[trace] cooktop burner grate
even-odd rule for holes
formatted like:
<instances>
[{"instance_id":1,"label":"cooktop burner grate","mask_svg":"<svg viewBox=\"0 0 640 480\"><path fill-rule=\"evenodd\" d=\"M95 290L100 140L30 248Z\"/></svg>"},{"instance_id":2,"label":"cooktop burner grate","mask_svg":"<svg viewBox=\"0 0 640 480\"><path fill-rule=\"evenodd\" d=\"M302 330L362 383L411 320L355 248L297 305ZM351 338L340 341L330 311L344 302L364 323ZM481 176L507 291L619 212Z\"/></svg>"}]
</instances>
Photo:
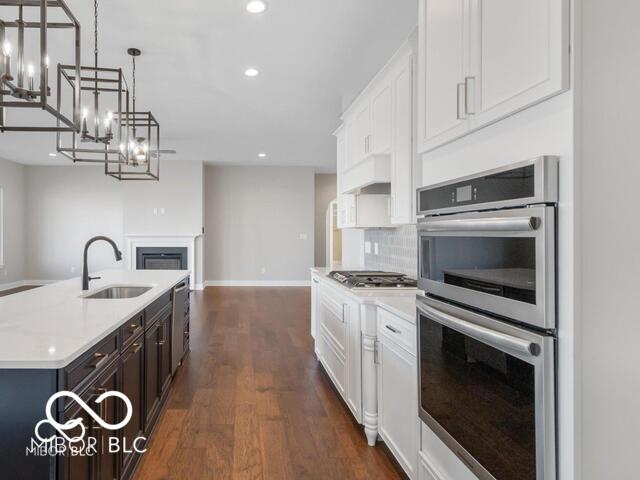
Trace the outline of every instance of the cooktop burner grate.
<instances>
[{"instance_id":1,"label":"cooktop burner grate","mask_svg":"<svg viewBox=\"0 0 640 480\"><path fill-rule=\"evenodd\" d=\"M408 277L404 274L392 272L374 271L331 271L328 276L338 282L350 288L417 288L417 281Z\"/></svg>"}]
</instances>

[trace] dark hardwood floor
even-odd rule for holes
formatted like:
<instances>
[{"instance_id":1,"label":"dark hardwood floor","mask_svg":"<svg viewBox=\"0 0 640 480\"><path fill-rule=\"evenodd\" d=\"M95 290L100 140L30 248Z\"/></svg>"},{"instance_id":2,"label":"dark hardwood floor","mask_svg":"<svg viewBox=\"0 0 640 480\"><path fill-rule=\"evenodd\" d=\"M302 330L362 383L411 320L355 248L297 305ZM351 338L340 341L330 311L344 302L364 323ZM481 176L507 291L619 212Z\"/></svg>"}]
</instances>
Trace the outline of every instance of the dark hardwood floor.
<instances>
[{"instance_id":1,"label":"dark hardwood floor","mask_svg":"<svg viewBox=\"0 0 640 480\"><path fill-rule=\"evenodd\" d=\"M38 288L38 286L20 286L22 287L18 287L2 291L0 291L0 297L2 297L17 293L18 293L36 288Z\"/></svg>"},{"instance_id":2,"label":"dark hardwood floor","mask_svg":"<svg viewBox=\"0 0 640 480\"><path fill-rule=\"evenodd\" d=\"M400 478L382 447L369 448L363 433L333 390L328 379L316 360L309 331L310 293L307 288L208 288L203 292L196 292L192 297L191 322L191 353L177 375L165 410L135 476L137 480L161 479L184 480L209 479L395 479Z\"/></svg>"}]
</instances>

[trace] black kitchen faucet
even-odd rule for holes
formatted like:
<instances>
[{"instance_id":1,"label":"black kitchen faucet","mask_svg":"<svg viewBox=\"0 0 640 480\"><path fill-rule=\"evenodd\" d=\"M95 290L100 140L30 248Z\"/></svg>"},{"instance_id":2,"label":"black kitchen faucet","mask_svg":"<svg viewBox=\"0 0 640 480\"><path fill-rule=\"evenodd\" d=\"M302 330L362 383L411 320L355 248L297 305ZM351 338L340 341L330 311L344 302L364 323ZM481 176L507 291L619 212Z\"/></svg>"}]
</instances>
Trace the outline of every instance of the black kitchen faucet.
<instances>
[{"instance_id":1,"label":"black kitchen faucet","mask_svg":"<svg viewBox=\"0 0 640 480\"><path fill-rule=\"evenodd\" d=\"M96 236L87 241L84 248L83 266L82 283L82 289L85 291L89 289L89 280L99 279L101 277L90 277L88 273L87 258L88 250L91 244L97 241L102 240L108 242L113 248L116 260L117 261L122 261L122 254L119 250L115 242L111 239L105 236Z\"/></svg>"}]
</instances>

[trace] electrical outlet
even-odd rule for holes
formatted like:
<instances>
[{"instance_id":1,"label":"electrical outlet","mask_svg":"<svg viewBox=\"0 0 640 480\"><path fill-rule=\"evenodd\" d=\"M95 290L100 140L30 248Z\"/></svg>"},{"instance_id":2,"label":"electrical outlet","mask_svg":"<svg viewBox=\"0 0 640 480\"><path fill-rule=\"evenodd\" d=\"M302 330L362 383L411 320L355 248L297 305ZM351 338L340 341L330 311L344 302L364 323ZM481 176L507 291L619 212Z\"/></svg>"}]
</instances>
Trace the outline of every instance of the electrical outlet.
<instances>
[{"instance_id":1,"label":"electrical outlet","mask_svg":"<svg viewBox=\"0 0 640 480\"><path fill-rule=\"evenodd\" d=\"M163 215L165 214L165 209L166 208L162 207L160 209L160 214Z\"/></svg>"},{"instance_id":2,"label":"electrical outlet","mask_svg":"<svg viewBox=\"0 0 640 480\"><path fill-rule=\"evenodd\" d=\"M370 241L366 241L365 244L365 253L367 254L371 254L371 243Z\"/></svg>"},{"instance_id":3,"label":"electrical outlet","mask_svg":"<svg viewBox=\"0 0 640 480\"><path fill-rule=\"evenodd\" d=\"M266 269L265 267L261 267L261 274L266 274Z\"/></svg>"},{"instance_id":4,"label":"electrical outlet","mask_svg":"<svg viewBox=\"0 0 640 480\"><path fill-rule=\"evenodd\" d=\"M379 246L378 242L375 242L374 245L374 253L375 255L379 255Z\"/></svg>"},{"instance_id":5,"label":"electrical outlet","mask_svg":"<svg viewBox=\"0 0 640 480\"><path fill-rule=\"evenodd\" d=\"M76 267L75 266L71 266L70 271L71 273L75 273L76 269Z\"/></svg>"},{"instance_id":6,"label":"electrical outlet","mask_svg":"<svg viewBox=\"0 0 640 480\"><path fill-rule=\"evenodd\" d=\"M158 210L155 206L153 209L153 213L156 217L158 214Z\"/></svg>"},{"instance_id":7,"label":"electrical outlet","mask_svg":"<svg viewBox=\"0 0 640 480\"><path fill-rule=\"evenodd\" d=\"M302 233L299 235L299 239L302 240L307 240L308 236L306 233Z\"/></svg>"}]
</instances>

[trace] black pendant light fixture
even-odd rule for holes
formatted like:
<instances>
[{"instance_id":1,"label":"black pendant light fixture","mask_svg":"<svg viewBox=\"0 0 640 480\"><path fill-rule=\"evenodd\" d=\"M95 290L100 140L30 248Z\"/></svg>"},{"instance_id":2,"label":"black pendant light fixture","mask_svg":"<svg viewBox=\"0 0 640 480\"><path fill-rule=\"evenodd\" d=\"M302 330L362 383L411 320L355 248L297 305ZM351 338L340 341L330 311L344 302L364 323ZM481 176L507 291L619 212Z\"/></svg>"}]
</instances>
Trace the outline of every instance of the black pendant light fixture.
<instances>
[{"instance_id":1,"label":"black pendant light fixture","mask_svg":"<svg viewBox=\"0 0 640 480\"><path fill-rule=\"evenodd\" d=\"M121 163L127 160L119 147L121 143L128 142L129 98L128 87L121 68L108 68L99 66L98 33L98 0L94 0L94 61L93 66L80 66L80 96L82 116L79 132L57 133L57 151L74 162L103 163ZM58 71L58 83L74 85L77 78L69 65L60 65Z\"/></svg>"},{"instance_id":2,"label":"black pendant light fixture","mask_svg":"<svg viewBox=\"0 0 640 480\"><path fill-rule=\"evenodd\" d=\"M44 132L77 131L80 127L80 25L63 0L0 0L0 132L20 131L25 132ZM50 31L55 30L68 30L75 41L69 43L74 47L65 52L56 52L54 58L70 63L69 68L73 72L72 86L68 108L62 109L62 87L59 83L53 93L49 83L49 70L50 56L48 39ZM18 112L28 112L28 115L22 115ZM49 21L50 16L55 18L55 21Z\"/></svg>"},{"instance_id":3,"label":"black pendant light fixture","mask_svg":"<svg viewBox=\"0 0 640 480\"><path fill-rule=\"evenodd\" d=\"M127 113L122 113L117 116L119 120L126 116L126 123L129 129L128 142L121 142L120 151L126 160L117 164L106 163L106 174L120 180L159 180L160 158L160 127L158 122L150 111L138 111L136 105L136 58L140 56L142 52L137 48L130 48L126 51L132 58L132 76L133 80L132 101L132 110Z\"/></svg>"}]
</instances>

